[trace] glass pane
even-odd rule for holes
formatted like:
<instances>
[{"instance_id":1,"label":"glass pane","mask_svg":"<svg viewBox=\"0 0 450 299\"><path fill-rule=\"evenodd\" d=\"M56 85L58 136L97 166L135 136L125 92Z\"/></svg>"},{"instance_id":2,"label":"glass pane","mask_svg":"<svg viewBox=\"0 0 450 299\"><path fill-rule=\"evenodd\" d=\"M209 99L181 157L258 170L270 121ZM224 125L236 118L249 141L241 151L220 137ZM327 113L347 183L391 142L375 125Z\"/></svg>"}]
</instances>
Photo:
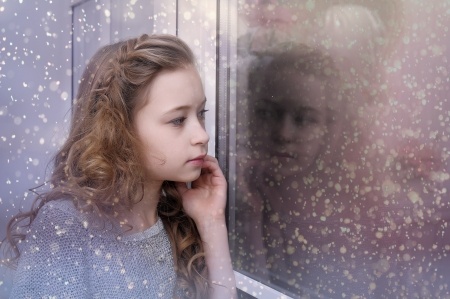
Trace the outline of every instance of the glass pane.
<instances>
[{"instance_id":1,"label":"glass pane","mask_svg":"<svg viewBox=\"0 0 450 299\"><path fill-rule=\"evenodd\" d=\"M73 85L73 98L75 98L81 76L83 71L89 60L94 54L98 48L109 43L110 41L110 26L111 20L110 16L109 1L103 0L90 0L73 7L73 75L72 79Z\"/></svg>"},{"instance_id":2,"label":"glass pane","mask_svg":"<svg viewBox=\"0 0 450 299\"><path fill-rule=\"evenodd\" d=\"M144 33L151 34L153 30L154 14L153 10L154 6L153 1L149 0L137 0L131 1L115 0L111 0L111 27L112 41L115 42L129 37L133 37Z\"/></svg>"},{"instance_id":3,"label":"glass pane","mask_svg":"<svg viewBox=\"0 0 450 299\"><path fill-rule=\"evenodd\" d=\"M234 199L235 225L232 232L236 269L293 297L308 296L326 298L391 298L395 296L406 298L441 298L449 295L450 263L450 199L448 193L450 185L450 112L449 92L450 22L448 1L369 1L359 0L301 1L287 0L259 1L237 0L237 43L230 54L236 54L236 73L231 82L237 103L231 102L231 127L236 126L229 150L230 163L230 192Z\"/></svg>"},{"instance_id":4,"label":"glass pane","mask_svg":"<svg viewBox=\"0 0 450 299\"><path fill-rule=\"evenodd\" d=\"M34 194L28 190L43 184L51 172L50 156L64 142L68 125L65 117L70 110L71 96L71 24L70 5L65 1L39 1L39 7L25 1L1 1L0 6L0 165L0 241L5 238L7 224L11 217L21 210L28 210L34 198ZM13 271L0 264L0 298L8 298L12 283ZM5 258L0 252L0 259Z\"/></svg>"}]
</instances>

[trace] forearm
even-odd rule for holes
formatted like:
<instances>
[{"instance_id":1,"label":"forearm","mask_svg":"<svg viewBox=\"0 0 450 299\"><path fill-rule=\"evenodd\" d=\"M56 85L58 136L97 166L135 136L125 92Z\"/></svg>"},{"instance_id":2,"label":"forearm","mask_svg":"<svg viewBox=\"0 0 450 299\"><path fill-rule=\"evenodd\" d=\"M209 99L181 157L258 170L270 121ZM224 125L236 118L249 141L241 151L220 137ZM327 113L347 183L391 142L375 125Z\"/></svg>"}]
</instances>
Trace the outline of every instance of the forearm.
<instances>
[{"instance_id":1,"label":"forearm","mask_svg":"<svg viewBox=\"0 0 450 299\"><path fill-rule=\"evenodd\" d=\"M235 279L231 259L228 241L227 229L225 223L224 216L223 216L210 220L204 220L199 226L199 230L204 244L205 258L209 273L209 278L211 283L212 291L210 298L215 299L224 299L237 298Z\"/></svg>"}]
</instances>

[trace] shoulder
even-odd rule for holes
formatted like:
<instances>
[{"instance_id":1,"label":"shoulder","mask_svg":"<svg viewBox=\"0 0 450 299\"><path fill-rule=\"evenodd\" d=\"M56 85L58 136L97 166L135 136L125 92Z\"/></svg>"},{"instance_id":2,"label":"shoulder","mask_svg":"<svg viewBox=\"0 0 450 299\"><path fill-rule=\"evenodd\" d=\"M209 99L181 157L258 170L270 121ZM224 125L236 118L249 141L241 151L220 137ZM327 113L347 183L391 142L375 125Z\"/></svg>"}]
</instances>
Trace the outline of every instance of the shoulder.
<instances>
[{"instance_id":1,"label":"shoulder","mask_svg":"<svg viewBox=\"0 0 450 299\"><path fill-rule=\"evenodd\" d=\"M86 242L88 234L85 223L85 217L81 212L77 210L71 200L67 199L62 199L49 202L45 204L40 208L30 226L26 232L25 242L21 245L29 250L34 246L38 246L44 248L51 244L59 243L60 244L68 242L73 243L77 243Z\"/></svg>"},{"instance_id":2,"label":"shoulder","mask_svg":"<svg viewBox=\"0 0 450 299\"><path fill-rule=\"evenodd\" d=\"M30 296L42 298L56 297L61 298L77 298L76 293L85 299L84 293L87 288L87 256L89 252L89 234L82 221L83 217L70 200L56 200L48 203L41 207L27 232L26 238L21 244L22 248L15 275L12 291L12 298L24 298Z\"/></svg>"},{"instance_id":3,"label":"shoulder","mask_svg":"<svg viewBox=\"0 0 450 299\"><path fill-rule=\"evenodd\" d=\"M45 203L39 210L32 224L33 229L37 227L35 226L41 225L46 222L51 225L68 226L83 226L83 222L87 217L75 207L74 203L69 199L60 199Z\"/></svg>"},{"instance_id":4,"label":"shoulder","mask_svg":"<svg viewBox=\"0 0 450 299\"><path fill-rule=\"evenodd\" d=\"M31 226L32 231L37 232L45 230L47 237L50 232L60 234L56 237L61 237L63 233L65 236L80 237L80 241L89 240L95 237L106 238L108 239L117 237L120 231L117 224L111 219L106 216L92 210L87 211L79 210L72 199L58 199L45 204L39 211Z\"/></svg>"},{"instance_id":5,"label":"shoulder","mask_svg":"<svg viewBox=\"0 0 450 299\"><path fill-rule=\"evenodd\" d=\"M75 206L72 200L68 198L64 198L56 200L50 201L44 204L40 210L39 213L41 213L45 215L48 214L58 214L62 213L65 215L79 216L80 213Z\"/></svg>"},{"instance_id":6,"label":"shoulder","mask_svg":"<svg viewBox=\"0 0 450 299\"><path fill-rule=\"evenodd\" d=\"M91 211L83 211L77 208L73 201L69 197L48 202L42 206L38 213L34 222L40 222L47 221L53 224L58 224L64 226L80 226L86 229L92 229L101 226L103 229L107 226L105 222L109 222L107 217L103 217L98 213Z\"/></svg>"}]
</instances>

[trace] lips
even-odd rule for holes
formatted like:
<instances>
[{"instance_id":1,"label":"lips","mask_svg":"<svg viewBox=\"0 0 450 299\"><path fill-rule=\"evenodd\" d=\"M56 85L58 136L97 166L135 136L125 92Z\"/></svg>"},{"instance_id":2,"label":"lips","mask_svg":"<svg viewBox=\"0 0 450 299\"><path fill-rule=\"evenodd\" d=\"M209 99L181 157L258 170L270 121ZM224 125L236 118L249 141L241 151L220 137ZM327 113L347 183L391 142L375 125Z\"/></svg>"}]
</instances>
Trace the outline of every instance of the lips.
<instances>
[{"instance_id":1,"label":"lips","mask_svg":"<svg viewBox=\"0 0 450 299\"><path fill-rule=\"evenodd\" d=\"M205 156L206 156L206 154L202 154L204 155L201 155L187 161L187 163L196 164L194 165L199 165L203 164Z\"/></svg>"},{"instance_id":2,"label":"lips","mask_svg":"<svg viewBox=\"0 0 450 299\"><path fill-rule=\"evenodd\" d=\"M273 152L272 151L271 156L276 157L286 158L295 159L296 157L297 156L290 153L282 152Z\"/></svg>"}]
</instances>

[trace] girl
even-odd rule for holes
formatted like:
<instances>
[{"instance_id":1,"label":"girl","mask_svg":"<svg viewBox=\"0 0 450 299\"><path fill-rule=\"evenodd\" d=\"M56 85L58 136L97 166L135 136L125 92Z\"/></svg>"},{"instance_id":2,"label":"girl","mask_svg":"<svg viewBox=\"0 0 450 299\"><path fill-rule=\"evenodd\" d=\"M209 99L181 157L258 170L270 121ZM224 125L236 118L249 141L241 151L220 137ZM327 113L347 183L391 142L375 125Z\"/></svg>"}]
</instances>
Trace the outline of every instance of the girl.
<instances>
[{"instance_id":1,"label":"girl","mask_svg":"<svg viewBox=\"0 0 450 299\"><path fill-rule=\"evenodd\" d=\"M7 260L17 267L11 298L232 298L236 296L225 222L226 182L216 159L206 154L209 137L204 129L205 105L206 100L191 50L184 42L174 36L164 35L143 36L103 47L94 56L85 69L74 105L73 118L68 138L55 157L49 191L38 195L31 211L16 215L7 226L7 239L12 256Z\"/></svg>"}]
</instances>

